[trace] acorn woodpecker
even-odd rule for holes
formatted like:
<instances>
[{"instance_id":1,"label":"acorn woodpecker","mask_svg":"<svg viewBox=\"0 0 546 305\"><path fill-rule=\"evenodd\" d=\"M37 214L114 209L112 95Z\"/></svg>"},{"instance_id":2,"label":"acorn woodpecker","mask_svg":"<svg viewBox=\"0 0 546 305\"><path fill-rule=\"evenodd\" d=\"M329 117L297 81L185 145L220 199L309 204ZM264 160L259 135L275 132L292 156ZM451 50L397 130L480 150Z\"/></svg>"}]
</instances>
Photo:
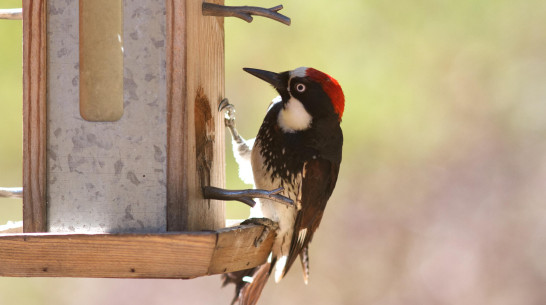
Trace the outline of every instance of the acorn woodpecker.
<instances>
[{"instance_id":1,"label":"acorn woodpecker","mask_svg":"<svg viewBox=\"0 0 546 305\"><path fill-rule=\"evenodd\" d=\"M284 204L272 200L261 198L251 210L251 217L259 217L266 218L278 223L277 233L268 263L254 268L224 275L224 284L236 283L236 293L233 303L246 304L256 304L269 275L273 272L276 283L281 281L299 255L302 264L304 281L307 285L309 273L309 261L308 248L313 236L321 221L326 205L336 184L342 156L343 135L340 125L344 109L344 94L338 82L330 76L313 68L301 67L294 70L278 73L244 67L245 71L271 84L280 95L271 104L255 139L246 141L240 136L235 128L234 109L232 105L226 102L219 106L226 110L226 125L231 130L235 156L240 168L240 175L243 180L254 184L255 188L269 190L282 188L281 195L293 200L293 205Z\"/></svg>"}]
</instances>

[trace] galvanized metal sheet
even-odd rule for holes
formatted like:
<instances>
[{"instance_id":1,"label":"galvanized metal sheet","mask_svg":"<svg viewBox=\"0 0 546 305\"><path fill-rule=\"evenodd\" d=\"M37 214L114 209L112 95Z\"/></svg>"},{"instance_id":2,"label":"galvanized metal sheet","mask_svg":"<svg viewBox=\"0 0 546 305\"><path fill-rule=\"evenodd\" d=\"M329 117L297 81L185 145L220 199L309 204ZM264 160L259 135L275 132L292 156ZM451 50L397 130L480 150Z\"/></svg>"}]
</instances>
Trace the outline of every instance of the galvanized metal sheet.
<instances>
[{"instance_id":1,"label":"galvanized metal sheet","mask_svg":"<svg viewBox=\"0 0 546 305\"><path fill-rule=\"evenodd\" d=\"M161 232L166 230L166 118L165 15L165 2L144 0L124 1L123 13L124 86L124 113L120 120L115 122L88 122L79 115L79 61L78 0L49 0L48 5L48 61L47 115L48 125L47 154L48 230L52 232Z\"/></svg>"}]
</instances>

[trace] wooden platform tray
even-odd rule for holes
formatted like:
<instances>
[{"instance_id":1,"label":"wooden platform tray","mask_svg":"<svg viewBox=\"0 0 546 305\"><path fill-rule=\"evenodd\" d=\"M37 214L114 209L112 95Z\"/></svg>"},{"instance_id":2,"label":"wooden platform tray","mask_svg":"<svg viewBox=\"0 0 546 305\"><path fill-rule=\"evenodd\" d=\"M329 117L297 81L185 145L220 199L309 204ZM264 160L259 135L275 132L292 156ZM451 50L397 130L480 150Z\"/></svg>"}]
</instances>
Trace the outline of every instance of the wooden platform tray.
<instances>
[{"instance_id":1,"label":"wooden platform tray","mask_svg":"<svg viewBox=\"0 0 546 305\"><path fill-rule=\"evenodd\" d=\"M242 225L209 232L190 232L147 234L68 234L34 233L0 234L0 276L17 277L80 277L103 278L170 278L185 279L246 269L257 266L265 262L271 249L275 233L271 232L259 247L254 247L254 241L262 234L264 227L256 225Z\"/></svg>"}]
</instances>

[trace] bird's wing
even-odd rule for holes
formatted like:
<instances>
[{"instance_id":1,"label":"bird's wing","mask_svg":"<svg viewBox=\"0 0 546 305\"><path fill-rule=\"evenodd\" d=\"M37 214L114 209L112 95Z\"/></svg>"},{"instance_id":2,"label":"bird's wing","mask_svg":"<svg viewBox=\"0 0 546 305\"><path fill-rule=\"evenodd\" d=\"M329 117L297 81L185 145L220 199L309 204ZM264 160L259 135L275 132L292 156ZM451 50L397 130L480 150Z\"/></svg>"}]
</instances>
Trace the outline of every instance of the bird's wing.
<instances>
[{"instance_id":1,"label":"bird's wing","mask_svg":"<svg viewBox=\"0 0 546 305\"><path fill-rule=\"evenodd\" d=\"M301 194L301 208L297 214L289 253L283 274L286 274L298 255L302 255L302 262L304 262L304 280L307 282L308 271L306 267L308 264L307 247L320 223L326 204L334 189L337 179L340 165L322 158L318 158L307 162L304 166L302 175Z\"/></svg>"}]
</instances>

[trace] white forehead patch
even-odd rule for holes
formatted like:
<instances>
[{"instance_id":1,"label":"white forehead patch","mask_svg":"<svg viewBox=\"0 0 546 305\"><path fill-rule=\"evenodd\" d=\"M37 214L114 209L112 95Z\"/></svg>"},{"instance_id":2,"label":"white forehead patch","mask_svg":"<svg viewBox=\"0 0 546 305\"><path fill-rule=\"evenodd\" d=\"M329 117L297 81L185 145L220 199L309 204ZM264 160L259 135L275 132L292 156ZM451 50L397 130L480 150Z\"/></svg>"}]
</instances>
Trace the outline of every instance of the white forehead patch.
<instances>
[{"instance_id":1,"label":"white forehead patch","mask_svg":"<svg viewBox=\"0 0 546 305\"><path fill-rule=\"evenodd\" d=\"M278 119L278 123L281 128L284 132L291 133L307 129L310 127L312 121L312 117L306 110L302 103L297 99L292 96L283 109L279 112Z\"/></svg>"},{"instance_id":2,"label":"white forehead patch","mask_svg":"<svg viewBox=\"0 0 546 305\"><path fill-rule=\"evenodd\" d=\"M305 67L300 67L290 72L290 78L297 77L305 77L306 75L306 70L309 68Z\"/></svg>"}]
</instances>

